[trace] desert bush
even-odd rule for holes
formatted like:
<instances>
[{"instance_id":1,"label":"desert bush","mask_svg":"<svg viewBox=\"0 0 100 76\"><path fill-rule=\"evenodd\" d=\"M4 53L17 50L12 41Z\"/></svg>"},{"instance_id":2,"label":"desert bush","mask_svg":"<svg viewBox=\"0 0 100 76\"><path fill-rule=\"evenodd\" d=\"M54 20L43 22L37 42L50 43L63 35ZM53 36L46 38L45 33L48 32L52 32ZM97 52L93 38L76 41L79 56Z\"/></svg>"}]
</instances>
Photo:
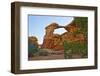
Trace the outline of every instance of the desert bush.
<instances>
[{"instance_id":1,"label":"desert bush","mask_svg":"<svg viewBox=\"0 0 100 76\"><path fill-rule=\"evenodd\" d=\"M35 55L35 53L39 52L39 48L33 44L29 43L28 46L28 51L29 57L31 57Z\"/></svg>"},{"instance_id":2,"label":"desert bush","mask_svg":"<svg viewBox=\"0 0 100 76\"><path fill-rule=\"evenodd\" d=\"M49 55L48 51L43 49L39 49L38 55L41 56L48 56Z\"/></svg>"},{"instance_id":3,"label":"desert bush","mask_svg":"<svg viewBox=\"0 0 100 76\"><path fill-rule=\"evenodd\" d=\"M87 37L88 32L87 34L88 30L88 26L87 28L88 24L88 18L86 17L75 17L74 19L74 23L78 25L79 28L80 26L80 30L75 33L79 33L78 32L84 33L85 36Z\"/></svg>"},{"instance_id":4,"label":"desert bush","mask_svg":"<svg viewBox=\"0 0 100 76\"><path fill-rule=\"evenodd\" d=\"M64 54L65 58L70 58L72 54L81 54L82 56L83 57L87 56L87 43L83 43L75 42L70 42L64 41Z\"/></svg>"}]
</instances>

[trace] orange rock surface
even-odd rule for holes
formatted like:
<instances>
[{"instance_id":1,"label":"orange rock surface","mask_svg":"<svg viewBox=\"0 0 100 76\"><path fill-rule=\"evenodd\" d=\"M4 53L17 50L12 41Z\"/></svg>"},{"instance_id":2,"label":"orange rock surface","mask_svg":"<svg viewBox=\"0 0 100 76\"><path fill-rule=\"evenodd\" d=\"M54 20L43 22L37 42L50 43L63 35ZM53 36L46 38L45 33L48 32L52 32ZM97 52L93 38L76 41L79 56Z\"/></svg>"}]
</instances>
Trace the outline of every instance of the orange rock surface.
<instances>
[{"instance_id":1,"label":"orange rock surface","mask_svg":"<svg viewBox=\"0 0 100 76\"><path fill-rule=\"evenodd\" d=\"M46 33L44 37L43 43L41 47L41 48L52 49L56 51L58 51L62 50L63 51L64 50L63 43L65 41L73 42L76 41L80 42L84 42L86 39L84 35L85 34L80 33L76 34L74 34L78 29L79 31L79 28L76 24L72 23L66 26L60 26L56 23L53 23L49 25L45 28ZM63 28L67 31L62 34L60 36L59 34L55 34L53 33L55 29L60 29L58 28Z\"/></svg>"}]
</instances>

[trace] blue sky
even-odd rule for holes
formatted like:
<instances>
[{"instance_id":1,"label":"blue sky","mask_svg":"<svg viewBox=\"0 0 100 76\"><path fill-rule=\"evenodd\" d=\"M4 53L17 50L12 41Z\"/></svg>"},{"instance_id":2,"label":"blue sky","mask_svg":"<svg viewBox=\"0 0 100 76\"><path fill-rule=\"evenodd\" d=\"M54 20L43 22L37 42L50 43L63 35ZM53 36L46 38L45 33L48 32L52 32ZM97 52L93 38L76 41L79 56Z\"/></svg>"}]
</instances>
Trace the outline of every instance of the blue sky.
<instances>
[{"instance_id":1,"label":"blue sky","mask_svg":"<svg viewBox=\"0 0 100 76\"><path fill-rule=\"evenodd\" d=\"M38 43L41 44L42 44L44 35L45 35L45 27L54 22L58 23L60 26L64 26L70 23L74 18L73 17L69 17L65 16L67 17L57 16L50 16L36 15L29 15L28 18L28 35L31 36L36 36L38 39ZM53 32L56 33L60 34L66 31L64 30L66 29L61 28L63 29L58 29Z\"/></svg>"}]
</instances>

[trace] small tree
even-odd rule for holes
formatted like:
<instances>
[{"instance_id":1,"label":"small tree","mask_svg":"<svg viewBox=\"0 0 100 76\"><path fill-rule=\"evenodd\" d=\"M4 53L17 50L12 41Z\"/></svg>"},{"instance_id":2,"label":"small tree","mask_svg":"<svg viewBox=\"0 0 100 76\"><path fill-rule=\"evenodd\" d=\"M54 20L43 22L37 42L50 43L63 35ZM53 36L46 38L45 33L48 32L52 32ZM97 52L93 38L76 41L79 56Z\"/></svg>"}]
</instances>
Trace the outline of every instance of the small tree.
<instances>
[{"instance_id":1,"label":"small tree","mask_svg":"<svg viewBox=\"0 0 100 76\"><path fill-rule=\"evenodd\" d=\"M38 47L34 44L29 43L28 45L29 57L34 56L34 54L38 52L39 51Z\"/></svg>"},{"instance_id":2,"label":"small tree","mask_svg":"<svg viewBox=\"0 0 100 76\"><path fill-rule=\"evenodd\" d=\"M64 57L68 59L69 58L71 58L72 54L80 54L84 57L87 56L87 43L83 43L75 42L70 42L64 41Z\"/></svg>"},{"instance_id":3,"label":"small tree","mask_svg":"<svg viewBox=\"0 0 100 76\"><path fill-rule=\"evenodd\" d=\"M65 59L68 59L70 56L71 51L71 47L70 43L69 43L66 41L64 41L64 55Z\"/></svg>"}]
</instances>

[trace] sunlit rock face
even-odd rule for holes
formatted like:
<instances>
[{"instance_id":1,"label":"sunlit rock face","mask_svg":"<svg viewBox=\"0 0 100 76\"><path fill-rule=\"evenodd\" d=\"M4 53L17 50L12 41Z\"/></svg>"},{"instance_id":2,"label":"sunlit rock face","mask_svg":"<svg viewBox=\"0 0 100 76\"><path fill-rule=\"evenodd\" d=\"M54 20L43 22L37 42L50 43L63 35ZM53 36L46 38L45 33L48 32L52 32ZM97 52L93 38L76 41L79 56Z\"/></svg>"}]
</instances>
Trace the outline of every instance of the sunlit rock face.
<instances>
[{"instance_id":1,"label":"sunlit rock face","mask_svg":"<svg viewBox=\"0 0 100 76\"><path fill-rule=\"evenodd\" d=\"M49 25L45 28L45 34L42 46L40 47L43 48L48 49L52 49L56 51L63 51L64 50L63 43L64 41L73 42L84 42L86 39L84 35L85 34L80 33L76 33L80 28L74 23L73 22L68 25L64 26L59 26L59 24L55 23L53 23ZM67 31L61 34L54 34L54 30L56 29L60 29L58 28L63 28Z\"/></svg>"}]
</instances>

